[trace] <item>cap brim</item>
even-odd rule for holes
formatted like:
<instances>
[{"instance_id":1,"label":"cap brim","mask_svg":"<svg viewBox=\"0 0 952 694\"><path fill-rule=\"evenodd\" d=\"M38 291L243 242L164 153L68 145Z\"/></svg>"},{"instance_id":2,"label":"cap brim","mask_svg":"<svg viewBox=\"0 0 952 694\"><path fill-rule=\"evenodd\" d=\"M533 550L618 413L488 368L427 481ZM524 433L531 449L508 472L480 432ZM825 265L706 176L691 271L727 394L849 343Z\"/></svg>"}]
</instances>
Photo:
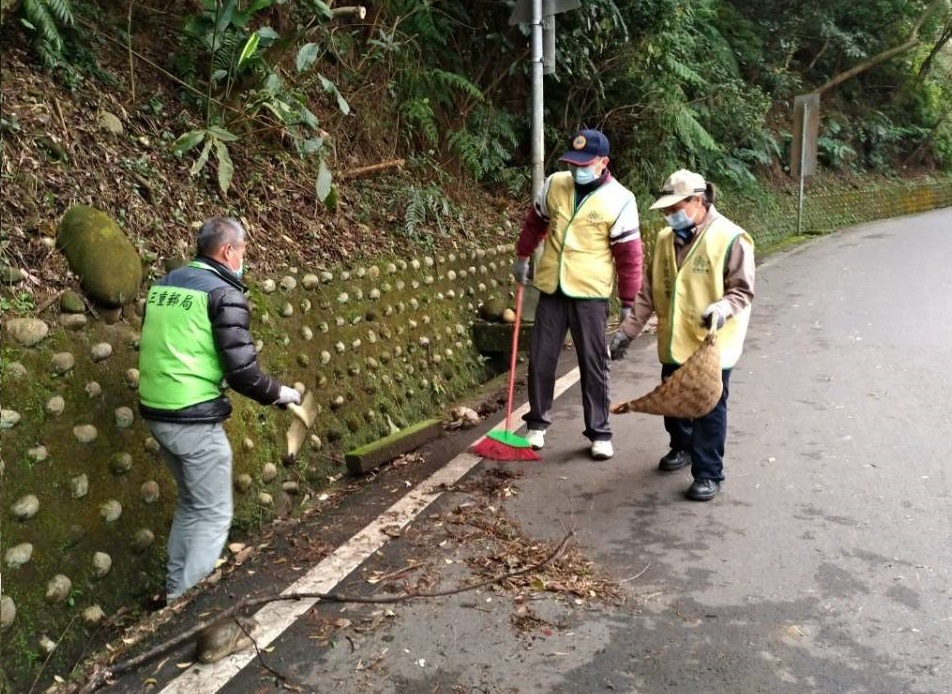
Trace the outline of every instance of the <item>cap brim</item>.
<instances>
[{"instance_id":1,"label":"cap brim","mask_svg":"<svg viewBox=\"0 0 952 694\"><path fill-rule=\"evenodd\" d=\"M589 164L599 156L573 150L569 150L563 154L559 161L581 166L585 166Z\"/></svg>"},{"instance_id":2,"label":"cap brim","mask_svg":"<svg viewBox=\"0 0 952 694\"><path fill-rule=\"evenodd\" d=\"M687 198L691 197L691 195L682 195L673 194L669 195L664 195L652 204L649 208L651 210L667 208Z\"/></svg>"}]
</instances>

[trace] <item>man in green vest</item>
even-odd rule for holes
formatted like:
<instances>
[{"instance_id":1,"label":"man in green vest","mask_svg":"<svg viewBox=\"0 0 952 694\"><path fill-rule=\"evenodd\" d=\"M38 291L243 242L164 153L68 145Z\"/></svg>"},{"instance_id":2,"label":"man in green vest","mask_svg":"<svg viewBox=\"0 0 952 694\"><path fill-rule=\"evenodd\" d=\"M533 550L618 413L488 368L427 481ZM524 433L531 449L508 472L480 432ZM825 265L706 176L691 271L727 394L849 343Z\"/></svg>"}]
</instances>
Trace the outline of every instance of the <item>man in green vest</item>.
<instances>
[{"instance_id":1,"label":"man in green vest","mask_svg":"<svg viewBox=\"0 0 952 694\"><path fill-rule=\"evenodd\" d=\"M544 246L534 276L534 285L540 292L530 343L528 385L530 410L524 417L528 429L526 438L534 449L542 449L553 403L556 370L566 335L571 332L580 370L585 428L583 435L590 440L590 456L597 461L613 457L612 434L609 422L609 363L605 339L609 310L609 300L616 285L624 316L628 314L642 281L642 251L637 206L634 194L613 178L608 169L609 140L598 130L584 129L573 135L570 148L559 160L568 163L568 170L548 176L526 217L517 244L513 274L517 282L529 283L529 259L541 242Z\"/></svg>"},{"instance_id":2,"label":"man in green vest","mask_svg":"<svg viewBox=\"0 0 952 694\"><path fill-rule=\"evenodd\" d=\"M168 543L167 600L178 597L213 571L226 540L232 517L232 449L221 424L233 411L223 384L264 405L300 404L300 394L262 372L249 328L250 316L242 278L246 231L238 221L228 218L212 218L203 223L198 234L196 259L159 280L148 292L140 345L140 410L177 484L177 504Z\"/></svg>"},{"instance_id":3,"label":"man in green vest","mask_svg":"<svg viewBox=\"0 0 952 694\"><path fill-rule=\"evenodd\" d=\"M649 272L635 300L632 313L623 321L609 344L612 360L623 358L632 339L640 334L652 313L658 316L658 355L662 365L662 381L675 372L697 349L710 329L717 328L722 370L723 393L715 408L703 417L692 420L664 417L664 425L670 437L670 451L659 461L659 469L666 472L680 469L690 464L694 481L686 492L689 499L700 501L710 500L717 494L724 479L723 464L727 426L727 403L731 370L741 355L748 324L755 280L754 244L748 233L721 215L713 205L715 194L714 187L699 174L686 170L678 170L665 181L661 197L649 208L660 210L669 225L658 234Z\"/></svg>"}]
</instances>

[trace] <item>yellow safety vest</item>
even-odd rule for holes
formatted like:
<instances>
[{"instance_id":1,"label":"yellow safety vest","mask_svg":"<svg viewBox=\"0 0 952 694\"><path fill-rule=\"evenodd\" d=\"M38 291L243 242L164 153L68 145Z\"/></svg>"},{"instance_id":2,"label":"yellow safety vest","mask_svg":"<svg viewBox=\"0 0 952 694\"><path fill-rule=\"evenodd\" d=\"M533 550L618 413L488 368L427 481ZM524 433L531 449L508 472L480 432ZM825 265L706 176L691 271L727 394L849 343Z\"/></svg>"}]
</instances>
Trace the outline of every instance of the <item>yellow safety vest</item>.
<instances>
[{"instance_id":1,"label":"yellow safety vest","mask_svg":"<svg viewBox=\"0 0 952 694\"><path fill-rule=\"evenodd\" d=\"M709 330L701 325L701 315L709 305L724 298L724 273L732 244L740 237L753 246L753 240L744 230L723 217L717 217L703 229L679 269L677 265L673 230L668 226L659 233L654 251L652 265L652 299L658 319L658 355L661 362L667 364L683 364L698 348ZM722 369L734 367L742 352L750 315L750 306L728 319L723 328L718 331L718 342Z\"/></svg>"},{"instance_id":2,"label":"yellow safety vest","mask_svg":"<svg viewBox=\"0 0 952 694\"><path fill-rule=\"evenodd\" d=\"M627 205L635 203L633 194L613 178L588 195L576 207L575 186L570 172L559 172L551 175L546 201L550 221L542 255L535 272L534 284L540 291L551 294L559 288L568 296L576 298L609 298L613 290L615 271L610 242L610 230Z\"/></svg>"}]
</instances>

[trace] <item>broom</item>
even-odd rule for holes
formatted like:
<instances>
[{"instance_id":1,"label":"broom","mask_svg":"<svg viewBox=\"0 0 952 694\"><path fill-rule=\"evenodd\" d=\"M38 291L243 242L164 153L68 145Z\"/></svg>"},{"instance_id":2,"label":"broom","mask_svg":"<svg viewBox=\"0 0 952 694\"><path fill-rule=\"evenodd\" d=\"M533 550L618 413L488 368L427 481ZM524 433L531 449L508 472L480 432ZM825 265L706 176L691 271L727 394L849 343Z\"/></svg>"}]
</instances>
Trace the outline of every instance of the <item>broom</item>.
<instances>
[{"instance_id":1,"label":"broom","mask_svg":"<svg viewBox=\"0 0 952 694\"><path fill-rule=\"evenodd\" d=\"M515 306L515 318L513 326L507 405L507 411L504 430L497 429L489 432L471 447L470 451L479 457L502 461L521 461L540 460L540 456L533 450L526 439L515 434L510 429L513 404L517 357L518 339L520 328L522 304L523 286L520 282L516 287Z\"/></svg>"}]
</instances>

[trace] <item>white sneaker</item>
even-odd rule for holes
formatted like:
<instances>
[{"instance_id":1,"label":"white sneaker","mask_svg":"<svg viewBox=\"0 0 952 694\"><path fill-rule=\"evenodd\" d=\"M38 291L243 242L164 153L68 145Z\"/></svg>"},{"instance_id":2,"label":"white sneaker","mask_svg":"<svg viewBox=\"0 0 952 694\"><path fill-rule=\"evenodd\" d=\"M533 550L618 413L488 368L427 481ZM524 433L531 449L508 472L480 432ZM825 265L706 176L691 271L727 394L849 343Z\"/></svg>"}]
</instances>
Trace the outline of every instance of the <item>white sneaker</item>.
<instances>
[{"instance_id":1,"label":"white sneaker","mask_svg":"<svg viewBox=\"0 0 952 694\"><path fill-rule=\"evenodd\" d=\"M528 429L525 438L533 450L541 450L544 446L545 430Z\"/></svg>"},{"instance_id":2,"label":"white sneaker","mask_svg":"<svg viewBox=\"0 0 952 694\"><path fill-rule=\"evenodd\" d=\"M612 458L614 454L612 444L610 440L597 440L592 442L590 453L592 458L596 460L606 460Z\"/></svg>"}]
</instances>

